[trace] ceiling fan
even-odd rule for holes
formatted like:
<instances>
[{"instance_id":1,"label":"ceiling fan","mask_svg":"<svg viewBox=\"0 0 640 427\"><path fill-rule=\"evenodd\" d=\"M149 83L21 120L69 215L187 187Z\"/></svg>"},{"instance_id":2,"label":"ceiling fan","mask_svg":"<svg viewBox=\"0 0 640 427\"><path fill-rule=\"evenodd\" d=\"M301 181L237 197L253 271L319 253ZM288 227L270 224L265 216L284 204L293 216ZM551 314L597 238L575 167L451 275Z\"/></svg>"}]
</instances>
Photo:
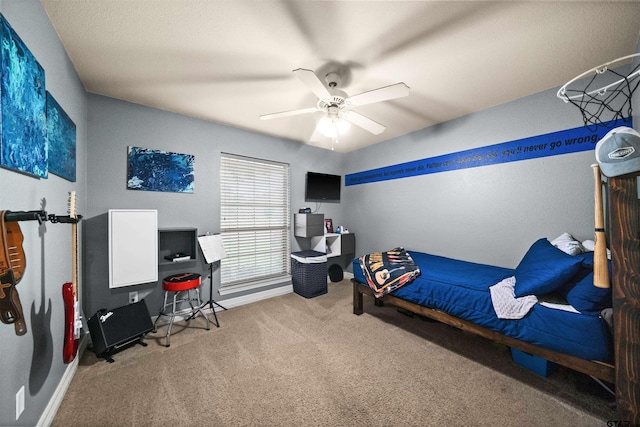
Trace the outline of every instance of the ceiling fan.
<instances>
[{"instance_id":1,"label":"ceiling fan","mask_svg":"<svg viewBox=\"0 0 640 427\"><path fill-rule=\"evenodd\" d=\"M290 116L319 112L326 113L319 122L310 140L317 141L323 136L335 139L349 128L351 123L375 135L382 133L387 127L351 109L355 107L403 97L409 95L409 87L402 82L350 96L338 88L342 78L338 72L330 72L325 75L325 85L312 70L299 68L293 71L297 78L311 90L318 98L316 106L312 107L281 112L261 115L260 119L267 120Z\"/></svg>"}]
</instances>

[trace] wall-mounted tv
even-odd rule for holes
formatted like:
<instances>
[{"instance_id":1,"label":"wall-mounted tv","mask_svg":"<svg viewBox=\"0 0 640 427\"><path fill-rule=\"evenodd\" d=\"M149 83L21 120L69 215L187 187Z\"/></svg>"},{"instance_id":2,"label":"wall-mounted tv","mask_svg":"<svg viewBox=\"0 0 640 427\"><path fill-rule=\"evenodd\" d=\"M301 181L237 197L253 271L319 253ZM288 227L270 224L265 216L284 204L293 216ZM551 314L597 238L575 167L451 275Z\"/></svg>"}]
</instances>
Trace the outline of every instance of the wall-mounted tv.
<instances>
[{"instance_id":1,"label":"wall-mounted tv","mask_svg":"<svg viewBox=\"0 0 640 427\"><path fill-rule=\"evenodd\" d=\"M341 176L311 172L307 172L306 179L305 201L328 202L340 202L341 182Z\"/></svg>"}]
</instances>

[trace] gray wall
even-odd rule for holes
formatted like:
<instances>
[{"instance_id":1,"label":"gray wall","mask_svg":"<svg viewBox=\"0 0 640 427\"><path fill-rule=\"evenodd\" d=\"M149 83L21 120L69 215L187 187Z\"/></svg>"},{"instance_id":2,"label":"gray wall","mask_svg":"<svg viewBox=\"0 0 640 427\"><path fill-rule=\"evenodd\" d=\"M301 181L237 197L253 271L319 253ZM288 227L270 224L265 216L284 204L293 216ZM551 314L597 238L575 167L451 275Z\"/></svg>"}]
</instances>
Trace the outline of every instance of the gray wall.
<instances>
[{"instance_id":1,"label":"gray wall","mask_svg":"<svg viewBox=\"0 0 640 427\"><path fill-rule=\"evenodd\" d=\"M17 287L26 319L28 331L26 335L16 336L12 325L0 324L0 364L2 368L0 387L0 425L36 425L68 366L62 363L64 314L61 292L62 284L71 280L71 227L67 224L45 224L41 227L34 221L21 223L27 264L24 277ZM46 87L77 126L77 183L72 183L54 175L49 175L48 179L39 179L0 168L0 209L16 211L40 209L42 201L46 202L46 211L66 216L68 191L76 190L78 197L78 213L86 212L86 145L87 137L85 92L40 3L34 0L4 0L0 5L2 13L45 70ZM15 421L15 396L21 386L25 386L25 410L19 420Z\"/></svg>"},{"instance_id":2,"label":"gray wall","mask_svg":"<svg viewBox=\"0 0 640 427\"><path fill-rule=\"evenodd\" d=\"M291 167L291 211L296 213L299 207L309 205L304 200L305 176L307 171L342 174L344 157L339 153L184 116L96 95L88 95L89 142L87 166L89 171L88 186L91 190L88 196L88 209L85 224L86 249L85 286L87 297L84 302L85 312L92 313L101 308L114 308L128 303L128 292L135 290L140 291L140 296L145 298L150 311L156 311L161 302L162 292L160 283L145 284L109 290L106 250L106 212L110 209L157 209L159 228L184 227L196 227L200 235L209 231L218 232L220 220L219 163L222 152L289 163ZM195 158L195 188L193 194L136 191L126 189L127 146L136 146L174 152L193 154ZM322 204L318 210L339 224L344 221L346 202ZM308 249L309 240L292 237L292 250ZM214 276L214 300L225 301L217 292L219 285L219 271ZM200 265L192 269L205 275L207 267L201 260ZM162 267L159 279L175 272ZM226 297L238 297L240 293Z\"/></svg>"},{"instance_id":3,"label":"gray wall","mask_svg":"<svg viewBox=\"0 0 640 427\"><path fill-rule=\"evenodd\" d=\"M514 268L530 245L540 237L554 238L566 231L582 240L593 237L593 182L591 164L595 162L594 150L584 152L426 175L346 187L345 198L350 202L346 220L358 234L358 249L360 253L389 249L396 245L466 260ZM549 90L348 154L345 173L353 173L371 169L583 126L579 109L556 98L557 87Z\"/></svg>"},{"instance_id":4,"label":"gray wall","mask_svg":"<svg viewBox=\"0 0 640 427\"><path fill-rule=\"evenodd\" d=\"M77 183L71 183L55 176L41 180L0 168L0 209L19 210L39 209L43 200L49 213L65 214L68 191L76 190L79 202L78 210L84 217L80 229L85 254L83 279L80 284L87 316L99 308L125 305L129 290L141 290L149 297L151 311L159 301L160 289L157 283L109 291L105 271L105 214L109 208L158 209L160 227L196 227L202 232L219 230L218 166L221 151L291 163L292 213L304 205L304 175L307 170L341 174L349 173L581 126L578 110L555 99L555 89L345 155L94 95L87 95L38 0L0 0L0 10L46 70L46 86L77 125ZM358 254L398 245L481 262L513 267L534 239L567 231L582 239L593 236L593 192L590 166L594 152L588 152L349 187L345 189L342 204L323 204L319 210L356 233ZM60 286L71 279L71 238L69 225L46 224L40 227L34 222L21 224L28 267L18 288L27 319L28 334L18 337L10 325L0 324L0 364L4 367L0 389L0 425L36 425L67 368L61 361L64 317ZM196 174L195 194L154 193L126 190L126 150L129 145L194 154ZM26 411L15 421L15 394L22 385L26 390ZM292 250L305 248L306 240L292 238ZM640 107L635 96L636 122Z\"/></svg>"}]
</instances>

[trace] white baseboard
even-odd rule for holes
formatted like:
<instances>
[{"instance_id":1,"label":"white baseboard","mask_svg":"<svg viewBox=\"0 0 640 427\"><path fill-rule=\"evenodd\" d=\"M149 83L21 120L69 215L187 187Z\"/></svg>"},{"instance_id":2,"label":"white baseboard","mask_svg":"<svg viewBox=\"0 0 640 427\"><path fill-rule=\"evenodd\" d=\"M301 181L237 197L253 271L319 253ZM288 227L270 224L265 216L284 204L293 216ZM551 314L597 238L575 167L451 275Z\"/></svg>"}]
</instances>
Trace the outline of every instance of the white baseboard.
<instances>
[{"instance_id":1,"label":"white baseboard","mask_svg":"<svg viewBox=\"0 0 640 427\"><path fill-rule=\"evenodd\" d=\"M67 365L67 367L58 385L41 416L37 424L38 427L46 427L51 425L74 376L77 370L80 358L87 346L88 342L88 333L82 336L77 354L73 361Z\"/></svg>"},{"instance_id":2,"label":"white baseboard","mask_svg":"<svg viewBox=\"0 0 640 427\"><path fill-rule=\"evenodd\" d=\"M293 292L293 285L287 285L267 290L233 298L226 299L218 302L227 309L244 305L282 295L288 294ZM176 315L174 322L185 320L189 316L191 315L191 310L188 308L180 311ZM204 308L203 311L206 315L211 313L211 308ZM223 309L219 307L215 307L215 311L218 312L222 311ZM159 327L168 324L168 320L166 323L161 323L157 325ZM152 320L154 323L158 316L153 316Z\"/></svg>"},{"instance_id":3,"label":"white baseboard","mask_svg":"<svg viewBox=\"0 0 640 427\"><path fill-rule=\"evenodd\" d=\"M293 287L292 283L287 285L263 291L257 292L233 298L230 298L219 301L221 305L228 309L256 302L278 296L288 294L293 292ZM175 321L185 320L191 313L190 309L184 309L179 312L174 320ZM348 272L344 272L344 279L353 279L353 273ZM207 314L211 313L211 308L206 308L202 311ZM216 313L224 309L218 307L215 307ZM155 323L157 316L153 316L152 319ZM327 275L327 281L329 284L330 280ZM162 326L162 323L157 326Z\"/></svg>"},{"instance_id":4,"label":"white baseboard","mask_svg":"<svg viewBox=\"0 0 640 427\"><path fill-rule=\"evenodd\" d=\"M288 294L293 292L293 287L291 284L279 287L238 297L226 299L219 302L226 308L236 307L282 295ZM217 307L216 311L220 311L221 309Z\"/></svg>"}]
</instances>

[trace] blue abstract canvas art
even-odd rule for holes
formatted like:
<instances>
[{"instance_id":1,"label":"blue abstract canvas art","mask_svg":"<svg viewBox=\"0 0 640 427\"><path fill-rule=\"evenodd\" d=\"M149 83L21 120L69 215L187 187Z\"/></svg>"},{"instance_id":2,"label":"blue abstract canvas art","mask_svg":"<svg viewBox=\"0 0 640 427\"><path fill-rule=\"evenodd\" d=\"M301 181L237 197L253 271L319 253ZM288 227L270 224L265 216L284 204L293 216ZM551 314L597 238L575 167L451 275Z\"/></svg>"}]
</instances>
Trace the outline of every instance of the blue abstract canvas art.
<instances>
[{"instance_id":1,"label":"blue abstract canvas art","mask_svg":"<svg viewBox=\"0 0 640 427\"><path fill-rule=\"evenodd\" d=\"M0 166L43 178L47 178L48 166L48 156L46 132L46 111L45 78L44 70L4 17L0 14L0 55L1 59L0 105L1 111Z\"/></svg>"},{"instance_id":2,"label":"blue abstract canvas art","mask_svg":"<svg viewBox=\"0 0 640 427\"><path fill-rule=\"evenodd\" d=\"M75 124L61 107L51 94L47 91L46 98L47 134L48 156L48 171L72 182L76 182L76 128Z\"/></svg>"},{"instance_id":3,"label":"blue abstract canvas art","mask_svg":"<svg viewBox=\"0 0 640 427\"><path fill-rule=\"evenodd\" d=\"M136 190L170 192L193 193L194 185L194 155L182 154L137 147L128 147L128 165L127 188Z\"/></svg>"}]
</instances>

